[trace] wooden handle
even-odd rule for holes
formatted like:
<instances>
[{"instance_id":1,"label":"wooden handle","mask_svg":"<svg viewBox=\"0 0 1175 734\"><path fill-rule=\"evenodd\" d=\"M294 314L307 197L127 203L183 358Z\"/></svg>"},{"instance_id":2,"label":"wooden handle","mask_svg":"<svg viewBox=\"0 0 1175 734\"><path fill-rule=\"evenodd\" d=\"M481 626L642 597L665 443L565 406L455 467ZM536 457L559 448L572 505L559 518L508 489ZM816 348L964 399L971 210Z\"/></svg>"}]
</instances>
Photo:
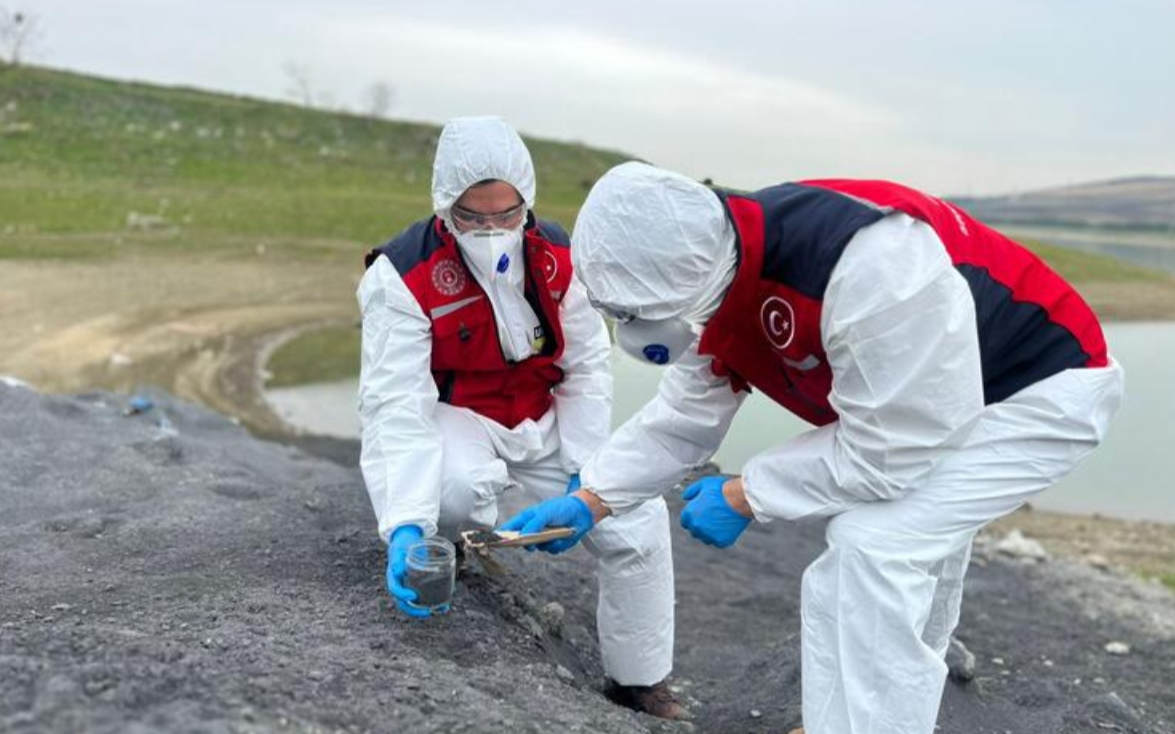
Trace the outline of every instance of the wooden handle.
<instances>
[{"instance_id":1,"label":"wooden handle","mask_svg":"<svg viewBox=\"0 0 1175 734\"><path fill-rule=\"evenodd\" d=\"M569 537L575 534L575 529L568 527L546 528L540 532L525 535L508 531L500 532L504 539L492 545L498 547L514 547L538 544Z\"/></svg>"},{"instance_id":2,"label":"wooden handle","mask_svg":"<svg viewBox=\"0 0 1175 734\"><path fill-rule=\"evenodd\" d=\"M543 543L554 540L569 537L575 534L575 529L568 527L559 527L555 528L548 528L542 531L525 535L514 531L498 531L496 534L499 538L482 541L473 539L483 531L468 531L462 534L463 539L468 546L475 548L516 547Z\"/></svg>"}]
</instances>

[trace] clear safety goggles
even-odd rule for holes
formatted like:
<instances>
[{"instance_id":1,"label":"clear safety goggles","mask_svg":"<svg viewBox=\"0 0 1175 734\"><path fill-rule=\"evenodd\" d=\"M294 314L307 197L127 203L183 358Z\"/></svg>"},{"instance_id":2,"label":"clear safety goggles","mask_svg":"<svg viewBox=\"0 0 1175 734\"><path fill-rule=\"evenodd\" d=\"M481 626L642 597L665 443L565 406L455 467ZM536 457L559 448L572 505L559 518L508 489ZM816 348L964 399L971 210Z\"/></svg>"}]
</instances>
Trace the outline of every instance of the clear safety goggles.
<instances>
[{"instance_id":1,"label":"clear safety goggles","mask_svg":"<svg viewBox=\"0 0 1175 734\"><path fill-rule=\"evenodd\" d=\"M449 212L455 224L465 228L482 228L489 227L497 229L511 229L519 223L526 210L526 202L521 202L515 206L503 211L495 213L485 213L475 212L455 204Z\"/></svg>"},{"instance_id":2,"label":"clear safety goggles","mask_svg":"<svg viewBox=\"0 0 1175 734\"><path fill-rule=\"evenodd\" d=\"M603 315L619 324L625 324L633 321L636 317L635 315L609 306L599 302L590 296L589 301L590 305Z\"/></svg>"}]
</instances>

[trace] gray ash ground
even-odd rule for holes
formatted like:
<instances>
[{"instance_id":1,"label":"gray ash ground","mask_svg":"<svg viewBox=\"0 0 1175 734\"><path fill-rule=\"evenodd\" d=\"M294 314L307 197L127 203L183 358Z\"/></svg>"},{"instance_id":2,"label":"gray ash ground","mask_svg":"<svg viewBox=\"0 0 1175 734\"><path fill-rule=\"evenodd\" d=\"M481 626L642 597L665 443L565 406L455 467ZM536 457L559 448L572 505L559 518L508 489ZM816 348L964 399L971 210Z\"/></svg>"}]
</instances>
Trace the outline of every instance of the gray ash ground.
<instances>
[{"instance_id":1,"label":"gray ash ground","mask_svg":"<svg viewBox=\"0 0 1175 734\"><path fill-rule=\"evenodd\" d=\"M176 432L159 429L157 412L124 417L125 396L99 393L74 397L48 396L0 384L0 732L767 732L786 731L799 723L798 579L822 545L822 527L779 523L753 527L733 550L720 551L700 545L675 527L678 616L676 685L697 714L693 725L664 723L606 702L594 629L594 571L582 549L560 557L506 550L494 552L509 573L493 576L472 559L459 575L452 613L421 623L391 609L384 589L384 554L355 462L355 444L308 439L298 447L255 439L227 420L198 408L157 396ZM1175 600L1163 589L1069 562L1028 565L983 553L972 564L959 638L977 658L973 681L947 684L939 730L964 734L1019 732L1171 734L1175 729ZM1130 645L1125 656L1106 652L1110 641Z\"/></svg>"}]
</instances>

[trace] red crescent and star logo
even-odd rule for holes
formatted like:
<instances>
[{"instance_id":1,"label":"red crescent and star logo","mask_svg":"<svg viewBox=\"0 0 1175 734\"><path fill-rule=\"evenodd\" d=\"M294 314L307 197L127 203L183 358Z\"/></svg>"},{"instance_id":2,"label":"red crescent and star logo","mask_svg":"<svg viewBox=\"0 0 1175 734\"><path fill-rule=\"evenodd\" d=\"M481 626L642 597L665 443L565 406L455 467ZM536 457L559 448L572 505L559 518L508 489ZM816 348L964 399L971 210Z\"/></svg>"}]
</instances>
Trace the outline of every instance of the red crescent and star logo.
<instances>
[{"instance_id":1,"label":"red crescent and star logo","mask_svg":"<svg viewBox=\"0 0 1175 734\"><path fill-rule=\"evenodd\" d=\"M552 283L558 272L558 261L552 252L545 251L545 256L542 265L542 269L547 283Z\"/></svg>"}]
</instances>

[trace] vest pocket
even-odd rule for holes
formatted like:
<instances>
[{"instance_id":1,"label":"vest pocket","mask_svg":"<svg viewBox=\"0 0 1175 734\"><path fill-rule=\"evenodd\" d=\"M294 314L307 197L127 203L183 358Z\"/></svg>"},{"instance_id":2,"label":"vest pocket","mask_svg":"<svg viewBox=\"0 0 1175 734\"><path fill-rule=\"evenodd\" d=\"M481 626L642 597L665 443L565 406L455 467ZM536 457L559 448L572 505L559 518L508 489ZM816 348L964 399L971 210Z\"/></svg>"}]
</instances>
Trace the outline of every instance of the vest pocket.
<instances>
[{"instance_id":1,"label":"vest pocket","mask_svg":"<svg viewBox=\"0 0 1175 734\"><path fill-rule=\"evenodd\" d=\"M433 337L432 368L436 370L483 371L503 368L504 364L497 338L496 327L488 302L483 298L479 303L475 303L445 315L432 322Z\"/></svg>"}]
</instances>

